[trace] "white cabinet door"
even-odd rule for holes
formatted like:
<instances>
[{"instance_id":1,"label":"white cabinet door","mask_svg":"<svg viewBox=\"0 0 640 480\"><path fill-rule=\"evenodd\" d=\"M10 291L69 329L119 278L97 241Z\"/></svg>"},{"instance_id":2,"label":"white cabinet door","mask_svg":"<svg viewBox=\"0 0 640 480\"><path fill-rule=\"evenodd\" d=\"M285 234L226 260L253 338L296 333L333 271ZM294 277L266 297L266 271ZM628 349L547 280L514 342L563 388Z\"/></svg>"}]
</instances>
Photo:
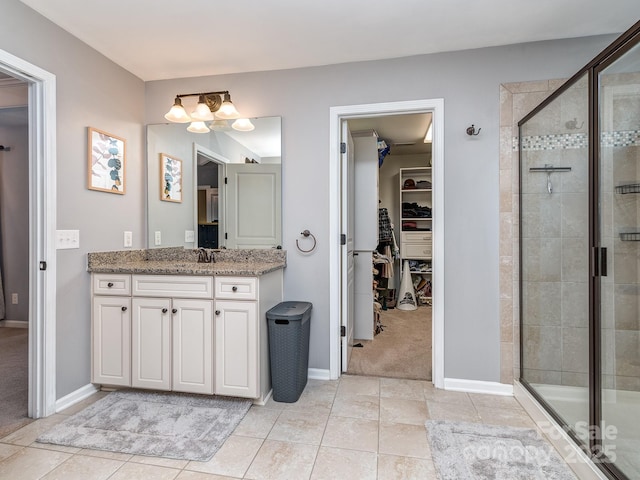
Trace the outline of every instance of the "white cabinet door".
<instances>
[{"instance_id":1,"label":"white cabinet door","mask_svg":"<svg viewBox=\"0 0 640 480\"><path fill-rule=\"evenodd\" d=\"M160 298L133 298L132 304L133 308L132 321L132 387L148 388L160 390L171 390L171 300Z\"/></svg>"},{"instance_id":2,"label":"white cabinet door","mask_svg":"<svg viewBox=\"0 0 640 480\"><path fill-rule=\"evenodd\" d=\"M172 308L176 311L172 319L173 368L172 389L176 391L204 394L213 394L213 336L212 301L206 300L173 299Z\"/></svg>"},{"instance_id":3,"label":"white cabinet door","mask_svg":"<svg viewBox=\"0 0 640 480\"><path fill-rule=\"evenodd\" d=\"M131 299L127 297L105 297L97 296L93 298L92 327L92 383L120 386L131 386Z\"/></svg>"},{"instance_id":4,"label":"white cabinet door","mask_svg":"<svg viewBox=\"0 0 640 480\"><path fill-rule=\"evenodd\" d=\"M258 327L257 306L256 302L248 301L216 301L214 318L216 343L215 360L215 394L228 395L242 397L255 398L259 395L258 358Z\"/></svg>"}]
</instances>

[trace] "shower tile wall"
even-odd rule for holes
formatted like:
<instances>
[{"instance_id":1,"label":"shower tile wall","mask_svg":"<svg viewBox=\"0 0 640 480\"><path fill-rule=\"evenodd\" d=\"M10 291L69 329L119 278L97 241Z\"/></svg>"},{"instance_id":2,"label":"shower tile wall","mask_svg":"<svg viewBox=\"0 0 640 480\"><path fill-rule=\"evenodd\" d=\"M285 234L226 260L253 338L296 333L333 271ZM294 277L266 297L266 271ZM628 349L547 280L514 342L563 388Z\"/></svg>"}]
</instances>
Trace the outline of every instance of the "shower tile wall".
<instances>
[{"instance_id":1,"label":"shower tile wall","mask_svg":"<svg viewBox=\"0 0 640 480\"><path fill-rule=\"evenodd\" d=\"M518 239L519 217L519 194L517 122L563 83L563 80L542 81L501 84L500 89L500 159L499 163L500 193L500 309L501 335L501 382L510 384L519 376L520 362L519 340L520 336L519 325L519 279L518 264L519 246Z\"/></svg>"},{"instance_id":2,"label":"shower tile wall","mask_svg":"<svg viewBox=\"0 0 640 480\"><path fill-rule=\"evenodd\" d=\"M602 311L602 368L604 388L610 389L640 391L640 242L620 240L620 233L631 232L640 232L640 194L621 194L614 191L615 186L640 182L640 75L636 73L627 73L601 76L601 116L602 128L601 151L601 164L605 166L602 172L602 245L614 252L612 265L602 283L603 306Z\"/></svg>"},{"instance_id":3,"label":"shower tile wall","mask_svg":"<svg viewBox=\"0 0 640 480\"><path fill-rule=\"evenodd\" d=\"M523 201L523 247L527 253L523 264L524 312L524 363L527 367L524 377L531 383L559 384L584 387L588 385L588 250L588 199L587 84L584 78L549 105L524 126L523 155L524 175L522 181ZM537 173L528 172L530 167L543 167L547 165L572 168L570 172Z\"/></svg>"}]
</instances>

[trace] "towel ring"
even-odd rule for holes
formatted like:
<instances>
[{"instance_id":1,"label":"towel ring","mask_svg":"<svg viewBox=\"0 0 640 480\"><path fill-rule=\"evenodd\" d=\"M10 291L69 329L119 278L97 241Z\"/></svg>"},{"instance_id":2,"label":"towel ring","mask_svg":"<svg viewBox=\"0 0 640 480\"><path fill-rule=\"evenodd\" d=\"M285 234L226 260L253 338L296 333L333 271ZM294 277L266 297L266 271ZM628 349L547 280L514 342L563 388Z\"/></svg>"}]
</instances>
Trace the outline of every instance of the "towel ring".
<instances>
[{"instance_id":1,"label":"towel ring","mask_svg":"<svg viewBox=\"0 0 640 480\"><path fill-rule=\"evenodd\" d=\"M308 230L306 229L300 234L302 235L306 238L311 237L313 240L313 244L311 248L307 250L301 248L299 244L299 241L300 240L296 239L296 246L301 252L306 253L312 252L316 247L317 243L315 236Z\"/></svg>"}]
</instances>

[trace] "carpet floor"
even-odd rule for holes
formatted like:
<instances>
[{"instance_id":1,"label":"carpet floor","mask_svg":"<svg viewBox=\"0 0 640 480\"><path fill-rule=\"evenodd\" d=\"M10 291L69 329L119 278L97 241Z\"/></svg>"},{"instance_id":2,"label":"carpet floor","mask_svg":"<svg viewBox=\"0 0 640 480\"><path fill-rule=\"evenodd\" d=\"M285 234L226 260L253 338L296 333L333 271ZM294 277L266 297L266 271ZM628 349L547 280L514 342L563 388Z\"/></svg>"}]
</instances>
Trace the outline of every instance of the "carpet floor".
<instances>
[{"instance_id":1,"label":"carpet floor","mask_svg":"<svg viewBox=\"0 0 640 480\"><path fill-rule=\"evenodd\" d=\"M19 429L34 420L27 417L28 407L28 329L23 328L1 327L0 333L0 439Z\"/></svg>"},{"instance_id":2,"label":"carpet floor","mask_svg":"<svg viewBox=\"0 0 640 480\"><path fill-rule=\"evenodd\" d=\"M355 344L360 343L364 346L352 348L347 373L357 375L361 375L418 380L431 380L432 376L432 307L421 306L415 311L404 311L396 309L391 309L381 312L380 319L385 329L369 341L356 339Z\"/></svg>"},{"instance_id":3,"label":"carpet floor","mask_svg":"<svg viewBox=\"0 0 640 480\"><path fill-rule=\"evenodd\" d=\"M245 415L251 406L251 400L231 397L131 390L127 389L113 392L39 436L37 442L83 448L186 460L207 461L215 454Z\"/></svg>"}]
</instances>

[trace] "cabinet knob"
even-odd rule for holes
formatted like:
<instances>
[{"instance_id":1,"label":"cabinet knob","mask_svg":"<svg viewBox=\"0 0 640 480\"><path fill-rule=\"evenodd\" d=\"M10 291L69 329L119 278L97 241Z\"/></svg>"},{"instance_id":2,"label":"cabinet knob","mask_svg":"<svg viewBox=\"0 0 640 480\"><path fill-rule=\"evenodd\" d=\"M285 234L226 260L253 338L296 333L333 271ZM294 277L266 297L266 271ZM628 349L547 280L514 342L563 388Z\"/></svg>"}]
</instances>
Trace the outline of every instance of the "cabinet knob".
<instances>
[{"instance_id":1,"label":"cabinet knob","mask_svg":"<svg viewBox=\"0 0 640 480\"><path fill-rule=\"evenodd\" d=\"M174 308L172 310L173 315L174 314L176 314L178 310Z\"/></svg>"},{"instance_id":2,"label":"cabinet knob","mask_svg":"<svg viewBox=\"0 0 640 480\"><path fill-rule=\"evenodd\" d=\"M216 316L219 316L221 312L219 311L221 310L216 310L215 313Z\"/></svg>"},{"instance_id":3,"label":"cabinet knob","mask_svg":"<svg viewBox=\"0 0 640 480\"><path fill-rule=\"evenodd\" d=\"M110 288L114 286L115 285L111 282L110 281L107 285L108 288Z\"/></svg>"},{"instance_id":4,"label":"cabinet knob","mask_svg":"<svg viewBox=\"0 0 640 480\"><path fill-rule=\"evenodd\" d=\"M168 309L167 308L163 308L162 311L162 313L167 313Z\"/></svg>"},{"instance_id":5,"label":"cabinet knob","mask_svg":"<svg viewBox=\"0 0 640 480\"><path fill-rule=\"evenodd\" d=\"M238 288L237 286L233 286L232 289L233 292L235 292L239 289Z\"/></svg>"},{"instance_id":6,"label":"cabinet knob","mask_svg":"<svg viewBox=\"0 0 640 480\"><path fill-rule=\"evenodd\" d=\"M127 307L126 306L122 306L124 307L121 307L122 312L123 312L127 311Z\"/></svg>"}]
</instances>

